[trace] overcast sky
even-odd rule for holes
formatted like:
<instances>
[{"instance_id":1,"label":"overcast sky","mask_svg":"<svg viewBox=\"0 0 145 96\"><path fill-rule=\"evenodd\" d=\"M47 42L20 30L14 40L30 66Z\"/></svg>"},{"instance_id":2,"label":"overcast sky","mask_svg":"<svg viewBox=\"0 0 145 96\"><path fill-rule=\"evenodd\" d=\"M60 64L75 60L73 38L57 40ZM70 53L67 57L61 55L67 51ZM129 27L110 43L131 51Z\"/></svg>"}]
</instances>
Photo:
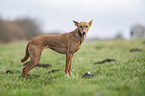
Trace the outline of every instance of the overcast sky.
<instances>
[{"instance_id":1,"label":"overcast sky","mask_svg":"<svg viewBox=\"0 0 145 96\"><path fill-rule=\"evenodd\" d=\"M117 33L122 32L124 37L129 38L129 34L131 26L136 24L140 24L145 25L145 0L0 0L0 16L5 19L8 19L12 20L18 17L24 17L26 16L39 19L42 23L42 27L45 32L53 31L68 32L72 31L76 28L73 23L72 20L80 21L84 21L89 22L92 18L93 20L93 24L89 31L88 38L94 37L105 38L109 38L114 37Z\"/></svg>"}]
</instances>

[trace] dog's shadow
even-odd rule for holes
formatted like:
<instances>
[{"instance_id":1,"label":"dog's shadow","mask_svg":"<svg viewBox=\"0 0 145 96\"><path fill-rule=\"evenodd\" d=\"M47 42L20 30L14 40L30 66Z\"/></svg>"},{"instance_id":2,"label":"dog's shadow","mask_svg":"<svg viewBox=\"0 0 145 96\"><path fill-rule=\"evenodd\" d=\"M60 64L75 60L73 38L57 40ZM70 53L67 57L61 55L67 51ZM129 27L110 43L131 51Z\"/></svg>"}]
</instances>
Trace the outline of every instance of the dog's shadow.
<instances>
[{"instance_id":1,"label":"dog's shadow","mask_svg":"<svg viewBox=\"0 0 145 96\"><path fill-rule=\"evenodd\" d=\"M34 67L38 67L47 68L53 66L50 64L46 64L42 63L44 64L39 63ZM22 65L25 66L29 63L29 61L25 63Z\"/></svg>"},{"instance_id":2,"label":"dog's shadow","mask_svg":"<svg viewBox=\"0 0 145 96\"><path fill-rule=\"evenodd\" d=\"M109 62L115 62L116 60L115 59L111 59L107 58L108 59L105 59L101 61L96 62L93 64L103 64Z\"/></svg>"}]
</instances>

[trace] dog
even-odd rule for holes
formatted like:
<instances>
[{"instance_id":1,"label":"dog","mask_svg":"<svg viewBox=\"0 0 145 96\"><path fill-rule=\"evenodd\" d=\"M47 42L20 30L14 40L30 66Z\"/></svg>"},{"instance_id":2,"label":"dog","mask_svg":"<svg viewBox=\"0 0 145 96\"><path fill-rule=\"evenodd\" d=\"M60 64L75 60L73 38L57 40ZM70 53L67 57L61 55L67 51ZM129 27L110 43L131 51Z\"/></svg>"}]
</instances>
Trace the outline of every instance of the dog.
<instances>
[{"instance_id":1,"label":"dog","mask_svg":"<svg viewBox=\"0 0 145 96\"><path fill-rule=\"evenodd\" d=\"M66 54L66 59L65 70L64 70L67 75L71 75L72 59L75 52L79 50L82 44L82 43L86 37L87 33L88 33L89 27L91 27L93 19L89 22L81 22L73 21L76 27L77 27L74 31L67 33L60 34L56 35L42 35L32 38L29 42L26 47L25 54L25 55L21 60L21 62L25 62L30 56L30 62L23 68L21 78L25 78L26 77L28 72L37 65L40 60L40 59L42 52L45 48L49 48L57 52L62 54Z\"/></svg>"}]
</instances>

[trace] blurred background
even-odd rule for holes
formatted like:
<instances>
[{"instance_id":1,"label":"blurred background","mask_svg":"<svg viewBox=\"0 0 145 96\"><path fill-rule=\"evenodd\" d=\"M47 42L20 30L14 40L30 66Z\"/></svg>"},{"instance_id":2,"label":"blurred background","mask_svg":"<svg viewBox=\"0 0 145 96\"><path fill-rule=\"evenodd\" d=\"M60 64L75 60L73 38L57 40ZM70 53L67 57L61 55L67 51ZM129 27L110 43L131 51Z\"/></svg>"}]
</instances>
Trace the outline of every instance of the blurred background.
<instances>
[{"instance_id":1,"label":"blurred background","mask_svg":"<svg viewBox=\"0 0 145 96\"><path fill-rule=\"evenodd\" d=\"M84 21L89 22L92 18L93 20L93 24L88 34L87 39L126 39L145 38L145 0L0 0L0 42L5 42L3 43L21 40L29 40L33 37L44 34L56 34L68 32L72 31L77 27L73 24L72 20L80 21Z\"/></svg>"}]
</instances>

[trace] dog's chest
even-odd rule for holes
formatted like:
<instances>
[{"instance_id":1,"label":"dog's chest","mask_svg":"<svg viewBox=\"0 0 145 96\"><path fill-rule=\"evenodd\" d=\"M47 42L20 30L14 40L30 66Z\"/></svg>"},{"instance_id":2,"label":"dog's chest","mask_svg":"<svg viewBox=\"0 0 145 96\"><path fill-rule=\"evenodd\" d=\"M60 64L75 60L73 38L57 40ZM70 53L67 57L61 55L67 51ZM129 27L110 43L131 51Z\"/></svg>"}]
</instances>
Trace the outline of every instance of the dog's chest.
<instances>
[{"instance_id":1,"label":"dog's chest","mask_svg":"<svg viewBox=\"0 0 145 96\"><path fill-rule=\"evenodd\" d=\"M81 46L82 45L78 45L76 48L75 52L79 50Z\"/></svg>"}]
</instances>

